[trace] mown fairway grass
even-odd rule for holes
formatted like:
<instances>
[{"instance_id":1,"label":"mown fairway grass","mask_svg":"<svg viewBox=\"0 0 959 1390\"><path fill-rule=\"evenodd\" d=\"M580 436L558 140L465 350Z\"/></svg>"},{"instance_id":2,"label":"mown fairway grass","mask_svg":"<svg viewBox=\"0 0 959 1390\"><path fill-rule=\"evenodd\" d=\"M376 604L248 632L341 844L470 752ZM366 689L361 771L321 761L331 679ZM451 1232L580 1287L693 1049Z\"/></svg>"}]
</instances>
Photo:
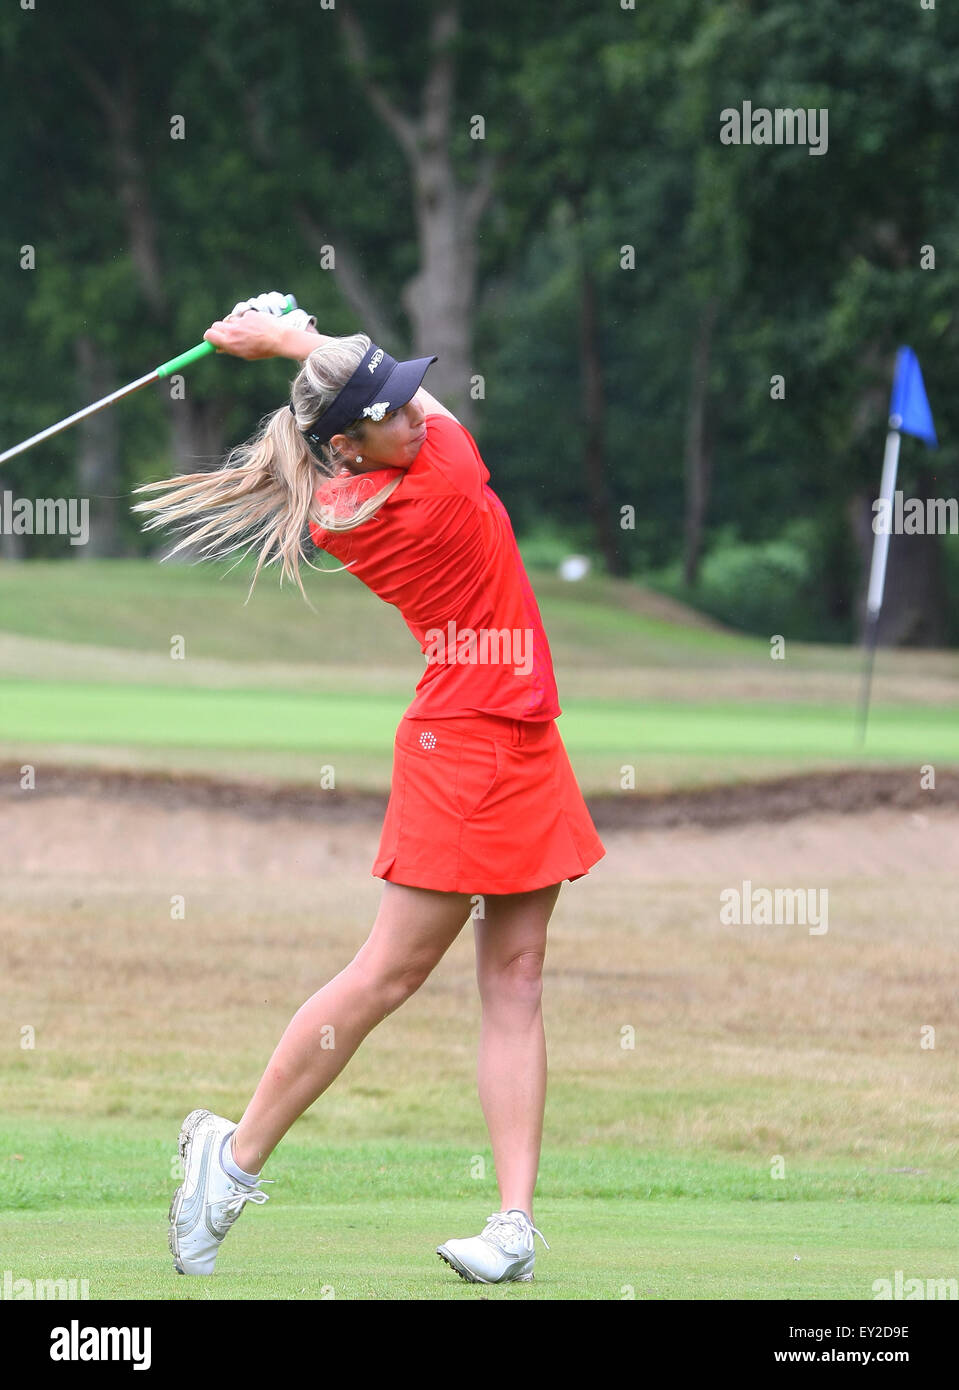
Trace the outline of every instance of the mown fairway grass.
<instances>
[{"instance_id":1,"label":"mown fairway grass","mask_svg":"<svg viewBox=\"0 0 959 1390\"><path fill-rule=\"evenodd\" d=\"M955 1270L954 1207L944 1203L939 1185L864 1174L852 1167L799 1170L789 1184L771 1184L763 1165L594 1148L587 1154L553 1153L543 1162L538 1220L552 1246L547 1253L539 1242L534 1286L477 1287L464 1284L435 1256L435 1246L450 1236L471 1233L499 1204L491 1181L470 1179L471 1155L464 1149L407 1142L335 1146L286 1142L266 1209L249 1209L225 1245L212 1280L177 1277L166 1250L166 1210L173 1187L170 1134L157 1128L85 1125L79 1135L24 1122L0 1127L0 1154L16 1145L23 1158L10 1165L0 1218L4 1264L17 1278L86 1278L91 1299L595 1299L870 1299L874 1279L894 1277L895 1269L930 1271L925 1277L946 1277Z\"/></svg>"},{"instance_id":2,"label":"mown fairway grass","mask_svg":"<svg viewBox=\"0 0 959 1390\"><path fill-rule=\"evenodd\" d=\"M271 1202L243 1215L211 1281L176 1278L165 1245L179 1121L196 1104L237 1116L293 1009L349 960L369 929L380 890L368 874L379 826L251 822L225 812L111 802L108 795L0 802L12 852L0 851L0 1268L19 1278L87 1278L92 1298L233 1299L871 1299L875 1279L956 1277L955 869L944 855L886 869L861 834L849 863L838 841L818 865L803 822L764 852L755 826L728 836L718 862L705 831L610 835L610 859L584 884L564 890L550 929L546 995L551 1080L536 1217L549 1242L532 1287L467 1287L437 1260L435 1244L476 1230L498 1205L487 1133L474 1087L477 1011L470 932L463 933L418 995L372 1034L344 1073L290 1134L269 1166ZM118 562L0 567L0 760L85 763L311 781L333 762L339 787L387 787L393 731L423 667L400 617L343 575L310 579L316 613L265 583L246 609L240 572ZM618 792L622 764L635 765L638 790L867 762L911 765L955 759L955 654L882 653L867 757L860 761L851 733L859 654L787 643L787 661L771 663L767 643L712 630L629 587L595 580L576 588L536 575L566 711L560 726L585 789ZM828 884L830 933L717 929L719 890L746 877L760 881ZM921 1050L919 1028L934 1022L940 1042ZM186 661L170 661L173 637L185 638ZM184 895L186 919L171 917L171 896ZM908 832L920 852L923 817Z\"/></svg>"},{"instance_id":3,"label":"mown fairway grass","mask_svg":"<svg viewBox=\"0 0 959 1390\"><path fill-rule=\"evenodd\" d=\"M219 566L168 566L135 561L0 566L0 759L81 763L312 781L332 763L337 786L385 791L389 783L393 734L422 671L422 659L399 615L346 574L311 575L308 588L315 612L268 575L244 607L250 571ZM948 653L882 653L875 702L865 750L857 744L855 717L859 653L787 642L785 661L770 660L769 643L719 631L633 586L596 578L574 587L547 573L534 576L552 646L564 712L560 728L584 791L618 793L628 766L640 791L835 767L940 764L959 761L959 656ZM170 659L175 639L182 639L185 659Z\"/></svg>"},{"instance_id":4,"label":"mown fairway grass","mask_svg":"<svg viewBox=\"0 0 959 1390\"><path fill-rule=\"evenodd\" d=\"M395 727L406 705L392 697L364 693L299 695L291 691L174 689L37 681L5 681L0 688L4 737L13 741L50 743L141 744L147 747L295 750L317 754L368 753L390 748ZM572 753L627 755L634 749L665 754L685 751L699 755L730 755L761 762L776 754L797 759L849 755L855 731L851 713L842 707L752 703L745 719L742 705L700 701L693 712L661 701L623 702L579 699L562 717L563 736ZM953 710L935 708L893 709L885 707L873 719L870 747L876 758L904 762L959 759L959 723Z\"/></svg>"}]
</instances>

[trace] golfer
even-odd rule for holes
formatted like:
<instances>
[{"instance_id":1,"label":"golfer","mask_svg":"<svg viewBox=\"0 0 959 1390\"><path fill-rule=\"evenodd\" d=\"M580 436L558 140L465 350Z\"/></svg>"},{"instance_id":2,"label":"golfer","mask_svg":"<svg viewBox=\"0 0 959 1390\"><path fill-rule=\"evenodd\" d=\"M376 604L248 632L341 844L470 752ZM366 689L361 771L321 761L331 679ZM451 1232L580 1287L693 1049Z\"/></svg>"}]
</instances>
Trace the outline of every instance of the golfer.
<instances>
[{"instance_id":1,"label":"golfer","mask_svg":"<svg viewBox=\"0 0 959 1390\"><path fill-rule=\"evenodd\" d=\"M488 485L489 475L470 433L421 384L434 357L398 362L364 335L323 337L304 313L282 315L287 302L277 293L245 301L204 335L220 350L249 360L278 356L302 362L289 398L218 470L166 479L137 490L154 496L133 509L152 514L143 529L173 525L205 555L257 549L253 584L263 565L276 563L300 588L305 535L400 612L426 657L425 671L396 733L390 798L372 874L384 880L381 903L368 938L345 968L302 1004L286 1028L239 1123L197 1108L186 1117L178 1140L185 1175L170 1208L170 1246L178 1273L212 1274L219 1246L247 1202L263 1203L262 1168L287 1131L332 1083L370 1031L419 989L469 919L473 923L481 1014L477 1085L494 1155L500 1207L477 1236L446 1241L436 1252L467 1282L494 1283L534 1279L534 1195L541 1145L548 1066L540 997L548 924L563 881L581 878L605 853L582 798L555 723L560 711L546 636L505 508Z\"/></svg>"}]
</instances>

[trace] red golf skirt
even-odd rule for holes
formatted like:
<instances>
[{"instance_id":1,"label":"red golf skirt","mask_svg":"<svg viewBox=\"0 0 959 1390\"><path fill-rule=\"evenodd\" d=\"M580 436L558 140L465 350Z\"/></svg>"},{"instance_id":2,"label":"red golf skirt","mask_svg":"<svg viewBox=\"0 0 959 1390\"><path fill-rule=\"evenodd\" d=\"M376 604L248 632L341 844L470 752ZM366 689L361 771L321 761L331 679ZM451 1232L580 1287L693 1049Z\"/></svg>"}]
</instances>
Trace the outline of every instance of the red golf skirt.
<instances>
[{"instance_id":1,"label":"red golf skirt","mask_svg":"<svg viewBox=\"0 0 959 1390\"><path fill-rule=\"evenodd\" d=\"M578 786L555 721L530 722L481 714L450 718L402 718L395 737L391 791L373 875L402 885L469 894L501 894L523 892L582 877L605 853Z\"/></svg>"}]
</instances>

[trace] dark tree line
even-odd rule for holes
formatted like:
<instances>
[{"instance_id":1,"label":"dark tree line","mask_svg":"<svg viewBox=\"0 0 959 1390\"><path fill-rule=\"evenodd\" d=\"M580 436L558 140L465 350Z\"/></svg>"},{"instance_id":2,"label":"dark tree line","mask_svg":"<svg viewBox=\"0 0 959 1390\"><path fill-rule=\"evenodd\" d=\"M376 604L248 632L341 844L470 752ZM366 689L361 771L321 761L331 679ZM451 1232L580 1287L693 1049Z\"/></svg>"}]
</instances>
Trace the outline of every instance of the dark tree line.
<instances>
[{"instance_id":1,"label":"dark tree line","mask_svg":"<svg viewBox=\"0 0 959 1390\"><path fill-rule=\"evenodd\" d=\"M458 0L325 6L313 0L177 0L134 7L106 0L94 6L6 7L0 21L5 136L2 155L2 442L12 443L188 346L238 298L269 288L292 289L329 333L365 330L395 353L438 353L430 381L475 433L520 529L591 549L613 575L655 575L695 599L737 568L784 596L802 635L854 636L869 546L894 348L908 341L920 354L943 448L933 457L906 441L900 486L910 495L956 495L959 408L950 389L957 348L959 19L905 0L878 7L864 0L684 0L630 9L612 0L467 5ZM124 499L139 480L217 460L286 390L287 365L220 362L200 365L177 387L148 392L5 467L0 485L22 495L78 492L93 499L90 555L147 552ZM890 566L888 638L934 642L953 637L959 570L956 537L896 537ZM829 149L721 142L721 112L754 106L828 112ZM0 537L2 557L57 553L45 538Z\"/></svg>"}]
</instances>

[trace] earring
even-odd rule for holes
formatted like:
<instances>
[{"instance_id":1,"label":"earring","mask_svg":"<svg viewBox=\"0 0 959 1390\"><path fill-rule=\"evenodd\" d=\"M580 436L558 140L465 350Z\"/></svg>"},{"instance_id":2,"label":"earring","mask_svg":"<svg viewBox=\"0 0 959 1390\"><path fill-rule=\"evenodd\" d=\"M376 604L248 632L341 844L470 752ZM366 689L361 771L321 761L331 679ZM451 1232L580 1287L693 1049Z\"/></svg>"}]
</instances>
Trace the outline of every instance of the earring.
<instances>
[{"instance_id":1,"label":"earring","mask_svg":"<svg viewBox=\"0 0 959 1390\"><path fill-rule=\"evenodd\" d=\"M362 463L363 459L362 455L356 455L354 461L356 463Z\"/></svg>"}]
</instances>

